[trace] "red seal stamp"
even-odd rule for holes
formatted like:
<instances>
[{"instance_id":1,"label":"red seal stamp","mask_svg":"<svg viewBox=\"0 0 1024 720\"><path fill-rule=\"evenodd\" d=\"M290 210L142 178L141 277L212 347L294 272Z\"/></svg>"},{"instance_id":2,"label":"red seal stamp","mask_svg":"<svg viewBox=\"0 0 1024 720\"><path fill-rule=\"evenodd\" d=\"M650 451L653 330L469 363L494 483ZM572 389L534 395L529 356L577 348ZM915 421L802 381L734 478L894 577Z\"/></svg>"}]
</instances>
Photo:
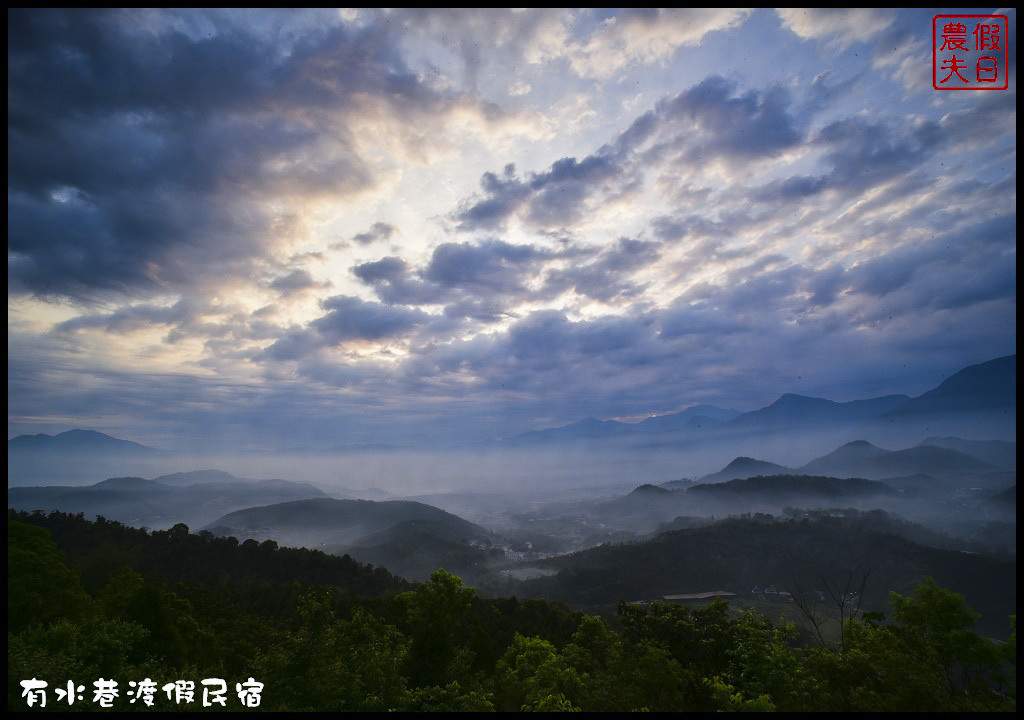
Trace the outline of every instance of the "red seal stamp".
<instances>
[{"instance_id":1,"label":"red seal stamp","mask_svg":"<svg viewBox=\"0 0 1024 720\"><path fill-rule=\"evenodd\" d=\"M938 90L1004 90L1008 88L1008 61L1009 29L1007 16L1001 15L934 15L933 20L933 87Z\"/></svg>"}]
</instances>

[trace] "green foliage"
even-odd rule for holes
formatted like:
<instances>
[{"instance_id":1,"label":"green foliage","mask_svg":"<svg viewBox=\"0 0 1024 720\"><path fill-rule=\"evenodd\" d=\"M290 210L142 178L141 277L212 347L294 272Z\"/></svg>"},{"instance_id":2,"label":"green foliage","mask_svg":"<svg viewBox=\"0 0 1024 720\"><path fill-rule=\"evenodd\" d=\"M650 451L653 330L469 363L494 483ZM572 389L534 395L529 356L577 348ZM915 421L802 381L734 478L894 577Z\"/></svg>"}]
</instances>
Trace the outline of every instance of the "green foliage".
<instances>
[{"instance_id":1,"label":"green foliage","mask_svg":"<svg viewBox=\"0 0 1024 720\"><path fill-rule=\"evenodd\" d=\"M939 586L930 576L914 592L912 597L905 597L893 592L890 600L893 610L893 616L903 633L927 649L929 661L940 669L948 696L966 709L985 709L987 705L999 704L1002 694L993 688L992 679L1000 674L1003 657L998 645L990 639L978 635L971 631L980 616L969 607L964 597Z\"/></svg>"},{"instance_id":2,"label":"green foliage","mask_svg":"<svg viewBox=\"0 0 1024 720\"><path fill-rule=\"evenodd\" d=\"M942 709L941 678L933 665L922 661L922 653L927 653L927 648L915 642L891 626L870 624L849 620L846 627L846 652L840 652L818 647L807 652L804 663L805 670L816 682L816 706L831 711L879 712L884 711L933 711Z\"/></svg>"},{"instance_id":3,"label":"green foliage","mask_svg":"<svg viewBox=\"0 0 1024 720\"><path fill-rule=\"evenodd\" d=\"M362 611L357 611L350 621L338 621L330 594L309 593L300 599L298 627L279 644L262 654L255 662L256 672L266 680L266 694L271 700L271 708L280 711L314 710L321 711L385 711L400 708L405 696L405 679L402 671L409 644L397 629Z\"/></svg>"},{"instance_id":4,"label":"green foliage","mask_svg":"<svg viewBox=\"0 0 1024 720\"><path fill-rule=\"evenodd\" d=\"M771 712L776 709L768 695L764 695L748 700L730 684L724 682L721 678L716 676L712 678L705 678L703 682L710 692L711 703L716 711L735 712Z\"/></svg>"},{"instance_id":5,"label":"green foliage","mask_svg":"<svg viewBox=\"0 0 1024 720\"><path fill-rule=\"evenodd\" d=\"M430 581L423 583L414 591L401 595L398 600L406 606L405 628L411 640L408 662L409 675L414 685L446 685L451 682L465 679L464 670L472 661L472 653L465 644L468 637L469 618L475 595L474 589L463 587L461 578L440 569L432 573Z\"/></svg>"},{"instance_id":6,"label":"green foliage","mask_svg":"<svg viewBox=\"0 0 1024 720\"><path fill-rule=\"evenodd\" d=\"M1016 697L1016 640L1014 616L1008 643L997 643L973 632L977 616L962 597L927 579L911 596L892 594L893 621L873 612L845 622L841 647L801 648L793 625L775 623L755 612L736 614L721 600L700 608L661 603L619 606L618 631L598 616L582 616L547 600L482 599L456 575L440 570L410 591L380 597L381 589L406 587L385 572L320 554L189 534L184 526L153 535L108 522L88 523L78 516L28 516L54 533L14 519L9 523L8 707L24 711L18 680L36 677L55 683L101 678L256 678L265 683L263 709L280 711L767 711L940 711L1015 710ZM182 555L204 567L176 577ZM235 568L225 580L209 569ZM368 597L353 587L374 589Z\"/></svg>"},{"instance_id":7,"label":"green foliage","mask_svg":"<svg viewBox=\"0 0 1024 720\"><path fill-rule=\"evenodd\" d=\"M528 638L517 634L497 666L497 682L499 709L528 711L568 705L577 710L565 695L575 696L579 691L580 679L576 671L567 667L565 661L551 643L539 638Z\"/></svg>"},{"instance_id":8,"label":"green foliage","mask_svg":"<svg viewBox=\"0 0 1024 720\"><path fill-rule=\"evenodd\" d=\"M9 519L8 528L8 630L18 631L35 624L44 623L60 618L83 619L95 613L94 605L83 589L77 575L64 564L62 553L47 530Z\"/></svg>"},{"instance_id":9,"label":"green foliage","mask_svg":"<svg viewBox=\"0 0 1024 720\"><path fill-rule=\"evenodd\" d=\"M485 712L494 711L494 707L488 694L477 690L463 690L456 680L443 687L437 686L418 688L408 695L402 710L411 711L450 712Z\"/></svg>"},{"instance_id":10,"label":"green foliage","mask_svg":"<svg viewBox=\"0 0 1024 720\"><path fill-rule=\"evenodd\" d=\"M767 617L753 611L746 611L732 625L733 641L727 652L728 662L728 677L732 686L740 690L744 696L754 698L750 702L762 704L767 702L792 710L811 710L815 705L816 689L802 671L800 654L795 646L796 634L795 626L791 624L774 625ZM761 706L752 706L749 710L763 710Z\"/></svg>"}]
</instances>

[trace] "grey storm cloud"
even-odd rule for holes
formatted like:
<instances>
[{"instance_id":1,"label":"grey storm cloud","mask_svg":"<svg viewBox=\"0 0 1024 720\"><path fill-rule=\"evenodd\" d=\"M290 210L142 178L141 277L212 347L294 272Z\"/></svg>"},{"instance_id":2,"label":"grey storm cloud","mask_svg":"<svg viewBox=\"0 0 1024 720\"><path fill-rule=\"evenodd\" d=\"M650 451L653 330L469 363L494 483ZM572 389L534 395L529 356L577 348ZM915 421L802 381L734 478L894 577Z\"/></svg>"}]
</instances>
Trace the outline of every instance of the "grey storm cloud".
<instances>
[{"instance_id":1,"label":"grey storm cloud","mask_svg":"<svg viewBox=\"0 0 1024 720\"><path fill-rule=\"evenodd\" d=\"M928 121L914 124L880 121L874 122L855 117L835 121L822 128L809 142L809 146L820 148L823 152L822 163L831 169L826 174L793 176L761 187L752 195L757 200L797 202L828 190L856 194L911 171L930 158L948 138L938 122Z\"/></svg>"},{"instance_id":2,"label":"grey storm cloud","mask_svg":"<svg viewBox=\"0 0 1024 720\"><path fill-rule=\"evenodd\" d=\"M640 185L647 170L679 162L698 163L719 157L735 163L773 157L805 140L803 124L797 119L789 93L778 87L738 93L735 83L714 75L690 89L658 103L654 109L640 116L613 141L580 160L568 156L553 163L547 170L519 176L514 165L506 165L501 173L487 172L480 178L483 194L464 199L454 216L459 231L500 229L515 215L536 228L557 228L573 224L603 199L613 199Z\"/></svg>"},{"instance_id":3,"label":"grey storm cloud","mask_svg":"<svg viewBox=\"0 0 1024 720\"><path fill-rule=\"evenodd\" d=\"M470 371L476 379L476 389L518 391L545 391L551 401L568 387L581 387L616 377L640 368L649 368L667 359L670 350L657 341L652 321L642 316L618 317L608 316L573 322L561 311L546 310L533 312L512 324L507 331L497 335L483 336L438 347L427 347L409 361L407 373L411 376L438 377L451 372Z\"/></svg>"},{"instance_id":4,"label":"grey storm cloud","mask_svg":"<svg viewBox=\"0 0 1024 720\"><path fill-rule=\"evenodd\" d=\"M364 232L357 234L353 237L353 241L362 245L368 245L374 242L389 239L396 234L397 228L393 225L382 221L378 221L372 225L370 229Z\"/></svg>"},{"instance_id":5,"label":"grey storm cloud","mask_svg":"<svg viewBox=\"0 0 1024 720\"><path fill-rule=\"evenodd\" d=\"M655 263L659 257L659 243L621 237L614 245L600 253L591 263L575 264L567 268L548 271L545 279L546 289L552 292L559 292L570 289L577 293L600 301L609 302L617 298L634 296L642 292L644 286L631 282L628 277L632 272Z\"/></svg>"},{"instance_id":6,"label":"grey storm cloud","mask_svg":"<svg viewBox=\"0 0 1024 720\"><path fill-rule=\"evenodd\" d=\"M516 245L501 241L486 241L482 243L444 243L434 250L430 261L423 274L426 279L444 287L475 289L484 289L501 293L517 291L522 287L523 269L539 259L550 257L550 253L539 250L530 245Z\"/></svg>"},{"instance_id":7,"label":"grey storm cloud","mask_svg":"<svg viewBox=\"0 0 1024 720\"><path fill-rule=\"evenodd\" d=\"M736 333L747 329L747 324L739 320L736 315L722 308L704 303L697 303L692 305L683 304L669 309L662 315L659 335L662 339L682 337L690 335L701 336L710 336Z\"/></svg>"},{"instance_id":8,"label":"grey storm cloud","mask_svg":"<svg viewBox=\"0 0 1024 720\"><path fill-rule=\"evenodd\" d=\"M371 284L382 281L393 282L400 280L407 273L408 265L401 258L390 256L377 261L360 264L353 268L353 273L363 281Z\"/></svg>"},{"instance_id":9,"label":"grey storm cloud","mask_svg":"<svg viewBox=\"0 0 1024 720\"><path fill-rule=\"evenodd\" d=\"M113 333L125 333L156 324L187 324L194 320L196 308L194 303L182 300L172 306L162 306L143 304L125 307L110 313L79 316L57 324L53 330L58 333L66 333L88 328L101 328Z\"/></svg>"},{"instance_id":10,"label":"grey storm cloud","mask_svg":"<svg viewBox=\"0 0 1024 720\"><path fill-rule=\"evenodd\" d=\"M558 160L544 173L532 173L522 179L517 177L514 165L507 165L501 175L486 172L480 181L485 196L464 201L456 216L459 230L493 229L501 227L510 216L523 209L525 219L534 225L544 228L566 226L578 220L588 201L624 172L617 158L600 153L585 157L582 161L569 157Z\"/></svg>"},{"instance_id":11,"label":"grey storm cloud","mask_svg":"<svg viewBox=\"0 0 1024 720\"><path fill-rule=\"evenodd\" d=\"M624 353L625 363L637 362L637 357L634 353L651 334L648 322L641 318L629 317L605 317L587 321L570 322L563 313L556 311L538 311L511 327L508 336L507 349L511 357L523 360L530 358L544 363L549 356L562 354L584 358L594 358L611 353Z\"/></svg>"},{"instance_id":12,"label":"grey storm cloud","mask_svg":"<svg viewBox=\"0 0 1024 720\"><path fill-rule=\"evenodd\" d=\"M442 243L435 248L424 268L412 269L403 259L392 256L354 266L351 271L365 283L372 286L380 299L392 305L450 304L446 312L449 317L474 316L497 318L501 313L494 310L502 303L512 303L529 298L531 294L525 283L537 274L545 262L565 255L572 251L556 252L540 249L530 244L513 244L498 240L485 240L472 243Z\"/></svg>"},{"instance_id":13,"label":"grey storm cloud","mask_svg":"<svg viewBox=\"0 0 1024 720\"><path fill-rule=\"evenodd\" d=\"M790 111L791 99L788 93L780 87L769 88L762 91L752 90L740 95L736 93L736 84L718 76L712 76L670 100L661 102L655 112L662 124L683 122L695 126L707 140L688 154L694 159L704 153L739 160L776 156L781 152L800 143L803 137L798 122Z\"/></svg>"},{"instance_id":14,"label":"grey storm cloud","mask_svg":"<svg viewBox=\"0 0 1024 720\"><path fill-rule=\"evenodd\" d=\"M427 321L430 317L422 311L400 308L362 300L348 296L336 296L322 301L322 306L328 313L310 323L329 343L337 343L352 339L373 340L400 335Z\"/></svg>"},{"instance_id":15,"label":"grey storm cloud","mask_svg":"<svg viewBox=\"0 0 1024 720\"><path fill-rule=\"evenodd\" d=\"M263 357L273 360L298 360L324 347L343 345L350 341L378 340L401 336L428 322L431 316L420 310L388 305L348 296L334 296L321 301L321 307L328 312L313 321L305 328L293 328L284 333L264 351Z\"/></svg>"},{"instance_id":16,"label":"grey storm cloud","mask_svg":"<svg viewBox=\"0 0 1024 720\"><path fill-rule=\"evenodd\" d=\"M378 98L394 113L423 118L443 110L451 101L424 87L391 50L386 29L370 26L356 31L324 23L282 48L276 38L209 16L212 33L189 34L168 24L159 32L141 32L136 11L16 10L9 12L8 174L9 188L9 282L16 291L88 300L100 292L127 292L191 284L205 273L246 273L245 261L264 252L275 240L271 225L279 218L266 208L265 197L305 193L347 195L375 183L343 125L365 96ZM391 228L380 222L370 231L383 238ZM329 149L323 145L326 125L333 127Z\"/></svg>"},{"instance_id":17,"label":"grey storm cloud","mask_svg":"<svg viewBox=\"0 0 1024 720\"><path fill-rule=\"evenodd\" d=\"M317 282L308 271L301 269L296 269L285 275L275 278L270 284L270 288L286 293L295 292L301 290L319 287L324 287L327 283Z\"/></svg>"},{"instance_id":18,"label":"grey storm cloud","mask_svg":"<svg viewBox=\"0 0 1024 720\"><path fill-rule=\"evenodd\" d=\"M851 291L878 299L900 293L899 304L907 309L917 311L962 308L994 300L1015 304L1016 232L1015 213L1010 212L972 222L968 221L957 228L936 234L922 244L897 250L858 265L847 271L845 281Z\"/></svg>"}]
</instances>

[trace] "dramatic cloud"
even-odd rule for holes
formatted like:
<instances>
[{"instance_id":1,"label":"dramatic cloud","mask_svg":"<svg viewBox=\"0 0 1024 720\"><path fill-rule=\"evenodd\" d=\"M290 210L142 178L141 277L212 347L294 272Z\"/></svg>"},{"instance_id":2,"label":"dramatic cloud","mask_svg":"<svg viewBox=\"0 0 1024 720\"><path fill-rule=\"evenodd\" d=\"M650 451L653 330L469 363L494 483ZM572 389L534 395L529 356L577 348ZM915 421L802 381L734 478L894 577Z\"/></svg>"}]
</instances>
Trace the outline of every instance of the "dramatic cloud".
<instances>
[{"instance_id":1,"label":"dramatic cloud","mask_svg":"<svg viewBox=\"0 0 1024 720\"><path fill-rule=\"evenodd\" d=\"M9 433L57 432L79 425L158 445L208 443L263 448L381 441L455 444L578 420L671 411L697 401L750 410L787 391L844 399L929 389L928 379L1016 350L1016 86L1006 91L946 93L930 88L931 18L938 10L359 9L342 10L12 10L8 17L8 269Z\"/></svg>"},{"instance_id":2,"label":"dramatic cloud","mask_svg":"<svg viewBox=\"0 0 1024 720\"><path fill-rule=\"evenodd\" d=\"M154 16L148 32L130 12L17 11L10 13L9 84L9 279L13 288L46 296L88 298L102 291L143 292L195 284L197 267L218 274L247 274L252 259L303 240L307 231L297 214L308 202L343 199L373 188L377 182L360 131L367 113L384 125L398 121L437 127L438 118L463 109L463 100L430 89L402 64L382 27L355 29L325 22L297 37L282 37L253 26L212 22L208 32L194 33L174 22L179 16ZM395 227L382 221L355 238L360 244L392 236ZM405 139L422 143L418 133Z\"/></svg>"},{"instance_id":3,"label":"dramatic cloud","mask_svg":"<svg viewBox=\"0 0 1024 720\"><path fill-rule=\"evenodd\" d=\"M791 100L782 88L771 88L763 92L752 91L740 94L734 84L720 77L711 77L666 103L660 104L654 116L663 132L673 132L672 145L678 146L684 142L690 147L685 159L696 163L713 155L740 160L751 160L766 156L775 156L798 143L802 137L790 112ZM645 134L634 125L632 132L637 135Z\"/></svg>"},{"instance_id":4,"label":"dramatic cloud","mask_svg":"<svg viewBox=\"0 0 1024 720\"><path fill-rule=\"evenodd\" d=\"M547 276L547 287L553 291L572 290L577 293L599 301L609 303L619 298L637 296L643 288L630 282L629 277L634 271L648 266L657 261L659 256L657 243L621 238L612 247L602 253L592 262L550 271Z\"/></svg>"},{"instance_id":5,"label":"dramatic cloud","mask_svg":"<svg viewBox=\"0 0 1024 720\"><path fill-rule=\"evenodd\" d=\"M525 220L537 228L558 228L575 222L587 208L587 200L604 190L606 194L614 190L611 181L622 173L613 158L591 155L578 162L575 158L564 158L556 162L545 172L531 175L523 180L516 177L514 164L506 166L502 174L486 173L480 182L486 196L482 199L470 201L458 214L459 228L463 230L492 229L502 227L508 217L525 206Z\"/></svg>"},{"instance_id":6,"label":"dramatic cloud","mask_svg":"<svg viewBox=\"0 0 1024 720\"><path fill-rule=\"evenodd\" d=\"M354 341L374 341L402 336L430 319L423 311L404 309L347 296L335 296L325 300L320 304L326 313L312 322L307 330L291 330L267 348L266 356L275 360L293 360L301 358L322 347L344 346Z\"/></svg>"}]
</instances>

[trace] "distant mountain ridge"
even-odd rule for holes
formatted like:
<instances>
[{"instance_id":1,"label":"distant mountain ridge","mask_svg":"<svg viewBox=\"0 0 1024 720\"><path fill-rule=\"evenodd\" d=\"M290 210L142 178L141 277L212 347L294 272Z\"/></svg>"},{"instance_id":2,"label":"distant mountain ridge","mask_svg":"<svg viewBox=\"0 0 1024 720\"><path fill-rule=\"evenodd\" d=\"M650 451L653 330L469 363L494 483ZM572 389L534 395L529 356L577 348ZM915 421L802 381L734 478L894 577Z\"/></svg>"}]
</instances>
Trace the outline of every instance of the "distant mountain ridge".
<instances>
[{"instance_id":1,"label":"distant mountain ridge","mask_svg":"<svg viewBox=\"0 0 1024 720\"><path fill-rule=\"evenodd\" d=\"M111 478L88 486L45 486L8 488L8 507L26 511L57 511L98 515L128 524L160 529L182 522L191 525L204 524L232 510L244 508L260 502L266 503L325 496L323 492L310 484L280 480L244 480L220 471L198 471L198 473L178 473L153 480L136 477ZM205 482L181 482L181 478L190 476L211 478ZM169 477L173 483L161 482Z\"/></svg>"},{"instance_id":2,"label":"distant mountain ridge","mask_svg":"<svg viewBox=\"0 0 1024 720\"><path fill-rule=\"evenodd\" d=\"M720 471L701 477L699 483L719 483L759 476L790 475L828 476L834 478L863 478L877 480L915 476L949 477L965 473L991 473L998 470L1015 469L1015 459L1009 467L988 462L968 453L927 443L905 449L892 451L880 448L864 440L856 440L845 444L825 455L814 459L802 466L793 468L762 460L741 456L731 461ZM987 450L1006 460L1011 451L1015 454L1015 443L969 441L953 437L932 439L949 446Z\"/></svg>"},{"instance_id":3,"label":"distant mountain ridge","mask_svg":"<svg viewBox=\"0 0 1024 720\"><path fill-rule=\"evenodd\" d=\"M887 415L892 416L965 412L1000 409L1016 409L1016 354L963 368L945 380L936 387L892 410Z\"/></svg>"},{"instance_id":4,"label":"distant mountain ridge","mask_svg":"<svg viewBox=\"0 0 1024 720\"><path fill-rule=\"evenodd\" d=\"M740 415L740 411L720 408L712 405L700 404L676 413L649 417L634 426L638 429L645 431L655 431L693 427L698 424L710 420L712 424L724 423Z\"/></svg>"},{"instance_id":5,"label":"distant mountain ridge","mask_svg":"<svg viewBox=\"0 0 1024 720\"><path fill-rule=\"evenodd\" d=\"M787 393L765 408L743 414L730 421L728 425L735 427L802 424L828 422L847 422L877 417L902 405L910 399L907 395L889 395L871 399L846 402L836 402L829 400Z\"/></svg>"},{"instance_id":6,"label":"distant mountain ridge","mask_svg":"<svg viewBox=\"0 0 1024 720\"><path fill-rule=\"evenodd\" d=\"M118 439L97 431L78 429L73 429L54 436L43 434L17 436L8 441L9 452L86 454L87 453L115 453L137 455L157 455L163 452L154 448L130 441Z\"/></svg>"},{"instance_id":7,"label":"distant mountain ridge","mask_svg":"<svg viewBox=\"0 0 1024 720\"><path fill-rule=\"evenodd\" d=\"M501 444L508 446L517 446L571 439L584 438L598 438L624 432L634 431L636 426L612 420L601 421L593 417L589 417L571 424L559 427L527 432L507 438Z\"/></svg>"},{"instance_id":8,"label":"distant mountain ridge","mask_svg":"<svg viewBox=\"0 0 1024 720\"><path fill-rule=\"evenodd\" d=\"M516 446L613 437L633 437L645 433L695 430L699 427L721 427L728 430L762 430L781 431L828 424L837 425L892 418L923 416L931 414L967 414L1016 409L1016 355L1011 355L962 369L933 389L913 398L904 394L892 394L873 398L841 402L787 392L765 407L744 413L708 405L697 405L678 413L650 417L636 424L590 418L563 426L519 434L501 441L506 446Z\"/></svg>"},{"instance_id":9,"label":"distant mountain ridge","mask_svg":"<svg viewBox=\"0 0 1024 720\"><path fill-rule=\"evenodd\" d=\"M870 421L890 421L946 415L961 415L971 418L1016 415L1016 354L962 368L932 389L916 397L899 394L846 402L786 393L765 407L745 413L705 404L694 405L680 412L649 417L637 423L627 423L590 417L563 426L531 431L508 437L495 443L506 448L614 438L631 441L637 438L657 438L661 432L673 440L704 430L781 432L811 427ZM9 471L16 469L15 460L35 461L40 458L95 454L110 459L166 456L164 451L90 430L74 429L52 436L44 434L16 436L8 441ZM372 444L336 445L326 450L293 449L304 454L324 454L344 452L393 452L412 449L404 446ZM993 463L1004 468L1008 462L1008 449L988 448L1001 457Z\"/></svg>"}]
</instances>

